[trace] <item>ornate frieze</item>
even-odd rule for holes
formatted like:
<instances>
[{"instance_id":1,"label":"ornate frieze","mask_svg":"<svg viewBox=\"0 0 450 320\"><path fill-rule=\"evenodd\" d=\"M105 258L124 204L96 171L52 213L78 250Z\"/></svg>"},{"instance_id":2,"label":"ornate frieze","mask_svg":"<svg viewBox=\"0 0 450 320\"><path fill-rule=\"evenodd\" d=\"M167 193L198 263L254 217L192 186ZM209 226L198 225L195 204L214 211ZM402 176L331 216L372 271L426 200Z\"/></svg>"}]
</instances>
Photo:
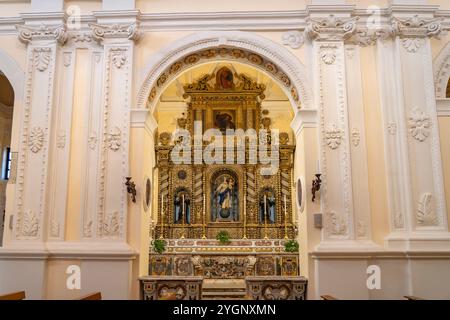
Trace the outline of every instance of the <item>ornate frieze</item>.
<instances>
[{"instance_id":1,"label":"ornate frieze","mask_svg":"<svg viewBox=\"0 0 450 320\"><path fill-rule=\"evenodd\" d=\"M422 111L418 109L414 109L410 115L408 121L409 130L413 138L420 142L424 142L430 133L431 121L430 116L426 114Z\"/></svg>"},{"instance_id":2,"label":"ornate frieze","mask_svg":"<svg viewBox=\"0 0 450 320\"><path fill-rule=\"evenodd\" d=\"M332 14L327 17L319 19L315 18L310 18L306 31L307 36L312 40L335 41L342 41L351 37L356 31L356 23L359 19L359 17L345 18L339 18Z\"/></svg>"},{"instance_id":3,"label":"ornate frieze","mask_svg":"<svg viewBox=\"0 0 450 320\"><path fill-rule=\"evenodd\" d=\"M98 41L102 41L106 39L110 39L125 38L129 40L136 41L140 38L139 24L136 22L129 24L117 24L109 25L92 23L88 24L91 29L93 38Z\"/></svg>"},{"instance_id":4,"label":"ornate frieze","mask_svg":"<svg viewBox=\"0 0 450 320\"><path fill-rule=\"evenodd\" d=\"M27 44L32 41L47 40L56 40L58 43L63 44L66 42L67 38L66 25L48 26L43 24L39 26L17 25L16 27L19 33L19 40L24 43Z\"/></svg>"}]
</instances>

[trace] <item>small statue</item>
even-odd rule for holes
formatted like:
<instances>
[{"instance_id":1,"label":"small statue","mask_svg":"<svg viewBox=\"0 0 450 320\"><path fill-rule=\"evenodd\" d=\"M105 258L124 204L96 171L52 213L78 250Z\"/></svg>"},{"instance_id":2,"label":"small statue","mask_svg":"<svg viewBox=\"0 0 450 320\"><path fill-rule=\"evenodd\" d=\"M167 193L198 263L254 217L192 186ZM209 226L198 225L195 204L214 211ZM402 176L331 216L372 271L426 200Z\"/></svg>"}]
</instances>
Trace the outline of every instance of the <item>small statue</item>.
<instances>
[{"instance_id":1,"label":"small statue","mask_svg":"<svg viewBox=\"0 0 450 320\"><path fill-rule=\"evenodd\" d=\"M130 195L131 193L132 202L135 203L136 203L136 193L137 195L135 184L132 180L131 182L132 177L126 177L126 181L127 180L125 184L127 187L127 191Z\"/></svg>"}]
</instances>

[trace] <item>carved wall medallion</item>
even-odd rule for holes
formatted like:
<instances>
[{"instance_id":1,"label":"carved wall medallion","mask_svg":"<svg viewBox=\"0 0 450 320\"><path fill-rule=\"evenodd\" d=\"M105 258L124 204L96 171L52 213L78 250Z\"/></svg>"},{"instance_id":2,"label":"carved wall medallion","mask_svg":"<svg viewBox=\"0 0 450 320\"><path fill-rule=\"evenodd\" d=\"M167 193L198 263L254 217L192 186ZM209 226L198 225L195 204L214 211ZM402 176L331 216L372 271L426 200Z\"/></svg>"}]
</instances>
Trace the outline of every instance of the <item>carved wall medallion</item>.
<instances>
[{"instance_id":1,"label":"carved wall medallion","mask_svg":"<svg viewBox=\"0 0 450 320\"><path fill-rule=\"evenodd\" d=\"M40 151L43 146L44 140L44 131L39 127L34 127L31 131L29 137L28 146L29 144L30 150L34 153L36 153Z\"/></svg>"},{"instance_id":2,"label":"carved wall medallion","mask_svg":"<svg viewBox=\"0 0 450 320\"><path fill-rule=\"evenodd\" d=\"M111 129L109 134L108 137L108 146L111 150L115 151L119 150L119 149L121 145L121 131L117 126L112 129Z\"/></svg>"},{"instance_id":3,"label":"carved wall medallion","mask_svg":"<svg viewBox=\"0 0 450 320\"><path fill-rule=\"evenodd\" d=\"M414 109L409 117L408 126L409 124L409 130L414 139L418 141L422 142L426 140L430 133L429 129L431 125L431 120L429 116L419 109Z\"/></svg>"},{"instance_id":4,"label":"carved wall medallion","mask_svg":"<svg viewBox=\"0 0 450 320\"><path fill-rule=\"evenodd\" d=\"M352 143L354 147L358 147L360 143L360 134L359 129L355 128L353 128L351 135L351 137Z\"/></svg>"},{"instance_id":5,"label":"carved wall medallion","mask_svg":"<svg viewBox=\"0 0 450 320\"><path fill-rule=\"evenodd\" d=\"M432 196L430 193L426 193L424 194L423 194L418 204L418 206L416 216L416 220L418 225L421 226L437 226L439 221L434 209L433 208Z\"/></svg>"},{"instance_id":6,"label":"carved wall medallion","mask_svg":"<svg viewBox=\"0 0 450 320\"><path fill-rule=\"evenodd\" d=\"M303 45L305 40L303 35L300 31L294 30L295 31L291 31L285 32L282 36L282 43L294 49L298 49L299 48Z\"/></svg>"},{"instance_id":7,"label":"carved wall medallion","mask_svg":"<svg viewBox=\"0 0 450 320\"><path fill-rule=\"evenodd\" d=\"M333 150L338 148L341 143L342 139L342 130L338 129L336 125L332 123L325 132L325 139L327 144L329 148L333 149Z\"/></svg>"},{"instance_id":8,"label":"carved wall medallion","mask_svg":"<svg viewBox=\"0 0 450 320\"><path fill-rule=\"evenodd\" d=\"M336 60L336 54L335 49L331 48L325 48L321 50L320 55L321 58L324 63L328 65L332 65Z\"/></svg>"},{"instance_id":9,"label":"carved wall medallion","mask_svg":"<svg viewBox=\"0 0 450 320\"><path fill-rule=\"evenodd\" d=\"M121 48L114 48L116 49L111 49L112 59L113 64L119 69L122 68L122 67L126 62L127 61L126 50Z\"/></svg>"},{"instance_id":10,"label":"carved wall medallion","mask_svg":"<svg viewBox=\"0 0 450 320\"><path fill-rule=\"evenodd\" d=\"M48 48L44 47L42 48L34 48L33 53L34 51L34 65L37 70L41 72L45 71L48 67L49 64L51 60L51 48Z\"/></svg>"}]
</instances>

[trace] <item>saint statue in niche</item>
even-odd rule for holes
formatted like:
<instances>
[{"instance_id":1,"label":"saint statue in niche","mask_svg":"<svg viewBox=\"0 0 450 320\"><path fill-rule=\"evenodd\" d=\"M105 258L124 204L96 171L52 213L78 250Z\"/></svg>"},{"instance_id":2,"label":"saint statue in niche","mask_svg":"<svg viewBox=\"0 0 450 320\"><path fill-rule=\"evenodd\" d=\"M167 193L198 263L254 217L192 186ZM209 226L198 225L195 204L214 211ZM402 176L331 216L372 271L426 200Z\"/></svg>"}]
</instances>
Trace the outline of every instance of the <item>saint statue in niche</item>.
<instances>
[{"instance_id":1,"label":"saint statue in niche","mask_svg":"<svg viewBox=\"0 0 450 320\"><path fill-rule=\"evenodd\" d=\"M234 87L233 74L231 70L226 67L221 67L218 71L216 75L216 89L233 89Z\"/></svg>"},{"instance_id":2,"label":"saint statue in niche","mask_svg":"<svg viewBox=\"0 0 450 320\"><path fill-rule=\"evenodd\" d=\"M262 194L260 201L259 207L260 215L259 213L260 219L260 223L263 224L267 222L268 223L275 223L276 221L276 205L275 194L273 190L269 189L265 189Z\"/></svg>"},{"instance_id":3,"label":"saint statue in niche","mask_svg":"<svg viewBox=\"0 0 450 320\"><path fill-rule=\"evenodd\" d=\"M237 186L234 178L229 174L221 174L214 182L212 199L213 203L212 212L212 222L223 221L239 221L238 210L238 205Z\"/></svg>"},{"instance_id":4,"label":"saint statue in niche","mask_svg":"<svg viewBox=\"0 0 450 320\"><path fill-rule=\"evenodd\" d=\"M177 192L174 198L174 223L181 224L190 224L190 200L186 191L182 189L182 191Z\"/></svg>"}]
</instances>

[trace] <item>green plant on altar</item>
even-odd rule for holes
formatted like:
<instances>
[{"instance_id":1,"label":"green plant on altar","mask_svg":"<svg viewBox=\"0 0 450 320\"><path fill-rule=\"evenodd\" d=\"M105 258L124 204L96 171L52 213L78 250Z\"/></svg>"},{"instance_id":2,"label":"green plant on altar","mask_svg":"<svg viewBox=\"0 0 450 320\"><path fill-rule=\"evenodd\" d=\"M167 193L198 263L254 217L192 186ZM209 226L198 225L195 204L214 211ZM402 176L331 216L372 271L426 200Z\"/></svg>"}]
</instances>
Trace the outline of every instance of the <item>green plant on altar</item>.
<instances>
[{"instance_id":1,"label":"green plant on altar","mask_svg":"<svg viewBox=\"0 0 450 320\"><path fill-rule=\"evenodd\" d=\"M285 242L285 251L288 252L298 252L299 250L299 243L295 240L289 240Z\"/></svg>"},{"instance_id":2,"label":"green plant on altar","mask_svg":"<svg viewBox=\"0 0 450 320\"><path fill-rule=\"evenodd\" d=\"M216 238L219 242L221 244L225 245L230 243L230 235L227 231L223 230L217 233Z\"/></svg>"},{"instance_id":3,"label":"green plant on altar","mask_svg":"<svg viewBox=\"0 0 450 320\"><path fill-rule=\"evenodd\" d=\"M154 251L160 254L162 254L166 249L166 241L162 239L157 239L153 241L153 247Z\"/></svg>"}]
</instances>

